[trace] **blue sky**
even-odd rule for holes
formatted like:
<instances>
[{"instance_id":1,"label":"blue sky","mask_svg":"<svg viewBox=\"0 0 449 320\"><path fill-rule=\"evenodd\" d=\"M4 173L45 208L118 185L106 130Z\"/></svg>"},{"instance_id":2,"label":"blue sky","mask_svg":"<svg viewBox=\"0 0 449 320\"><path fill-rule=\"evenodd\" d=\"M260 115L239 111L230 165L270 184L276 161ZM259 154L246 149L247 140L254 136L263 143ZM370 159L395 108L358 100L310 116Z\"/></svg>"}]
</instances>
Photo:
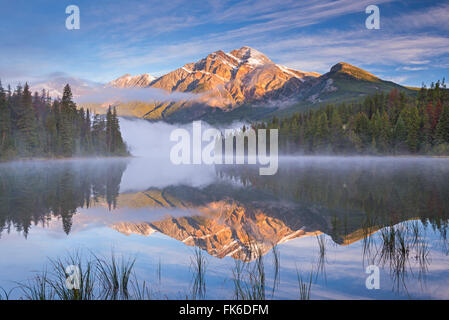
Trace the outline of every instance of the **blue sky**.
<instances>
[{"instance_id":1,"label":"blue sky","mask_svg":"<svg viewBox=\"0 0 449 320\"><path fill-rule=\"evenodd\" d=\"M449 76L449 3L442 1L394 1L384 0L330 1L326 0L296 1L261 0L255 1L228 1L224 0L180 1L91 0L49 1L0 0L0 78L3 83L36 82L61 75L101 82L107 82L126 73L134 74L149 73L158 76L190 62L197 61L209 53L220 49L227 51L247 45L263 52L275 62L297 69L325 73L337 62L344 61L363 68L383 78L407 85L420 86L422 82L429 83ZM365 7L374 3L380 7L380 30L365 29ZM66 15L65 8L72 3L80 8L81 26L80 30L67 30L65 26Z\"/></svg>"}]
</instances>

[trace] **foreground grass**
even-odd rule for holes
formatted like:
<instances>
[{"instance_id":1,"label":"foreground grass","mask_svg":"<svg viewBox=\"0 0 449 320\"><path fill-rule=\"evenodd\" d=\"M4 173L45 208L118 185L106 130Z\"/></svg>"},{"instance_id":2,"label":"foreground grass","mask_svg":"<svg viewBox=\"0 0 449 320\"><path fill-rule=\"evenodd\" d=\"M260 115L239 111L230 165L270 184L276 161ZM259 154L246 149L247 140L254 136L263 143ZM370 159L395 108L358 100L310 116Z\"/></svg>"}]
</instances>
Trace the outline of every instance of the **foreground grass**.
<instances>
[{"instance_id":1,"label":"foreground grass","mask_svg":"<svg viewBox=\"0 0 449 320\"><path fill-rule=\"evenodd\" d=\"M109 257L101 257L91 253L86 255L79 251L68 253L64 258L50 259L44 269L32 278L22 282L14 282L17 286L8 292L0 287L0 300L10 300L12 291L19 291L19 300L149 300L156 297L151 290L148 282L139 280L134 270L136 259L117 255L113 251ZM235 260L235 265L232 271L233 299L240 300L262 300L273 298L280 281L280 257L278 249L275 245L272 250L274 266L274 281L271 287L271 293L268 289L264 261L261 250L255 246L255 257L254 261ZM203 251L196 247L191 258L190 269L192 280L190 292L185 295L186 300L197 300L206 298L206 273L208 261ZM309 281L304 281L299 272L297 272L300 299L310 299L310 294L312 283L312 273ZM161 281L161 265L160 260L157 271L159 282Z\"/></svg>"},{"instance_id":2,"label":"foreground grass","mask_svg":"<svg viewBox=\"0 0 449 320\"><path fill-rule=\"evenodd\" d=\"M64 258L50 259L48 264L44 270L32 278L24 282L17 282L16 286L13 290L19 290L21 293L20 299L31 300L130 300L132 299L143 300L151 298L149 287L145 281L138 281L137 277L134 271L135 259L127 258L122 256L118 257L113 253L107 258L97 256L93 254L86 256L77 251L69 254ZM9 299L12 293L0 288L0 299Z\"/></svg>"}]
</instances>

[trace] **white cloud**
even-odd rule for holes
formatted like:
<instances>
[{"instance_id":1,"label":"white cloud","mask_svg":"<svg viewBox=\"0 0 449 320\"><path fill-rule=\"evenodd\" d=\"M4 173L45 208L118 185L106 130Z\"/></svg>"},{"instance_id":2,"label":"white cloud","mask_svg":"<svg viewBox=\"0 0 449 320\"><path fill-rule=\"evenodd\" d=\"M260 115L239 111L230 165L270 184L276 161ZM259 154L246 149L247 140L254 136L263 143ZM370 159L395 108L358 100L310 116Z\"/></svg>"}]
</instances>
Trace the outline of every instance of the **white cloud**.
<instances>
[{"instance_id":1,"label":"white cloud","mask_svg":"<svg viewBox=\"0 0 449 320\"><path fill-rule=\"evenodd\" d=\"M419 71L426 70L429 68L427 67L413 67L405 66L403 67L397 68L396 70L414 71Z\"/></svg>"},{"instance_id":2,"label":"white cloud","mask_svg":"<svg viewBox=\"0 0 449 320\"><path fill-rule=\"evenodd\" d=\"M396 76L392 77L388 76L384 76L386 77L382 77L386 80L401 84L402 82L402 84L409 78L406 76Z\"/></svg>"},{"instance_id":3,"label":"white cloud","mask_svg":"<svg viewBox=\"0 0 449 320\"><path fill-rule=\"evenodd\" d=\"M103 87L99 87L95 88L92 88L79 96L76 100L81 103L113 103L118 102L141 101L176 101L193 99L198 96L193 94L178 92L168 93L162 89L154 88L125 88Z\"/></svg>"},{"instance_id":4,"label":"white cloud","mask_svg":"<svg viewBox=\"0 0 449 320\"><path fill-rule=\"evenodd\" d=\"M426 9L422 9L402 14L396 17L389 18L381 23L387 28L392 28L398 30L409 31L413 29L425 29L434 28L440 30L449 30L449 26L448 22L449 18L449 5L447 2L446 4L438 5Z\"/></svg>"}]
</instances>

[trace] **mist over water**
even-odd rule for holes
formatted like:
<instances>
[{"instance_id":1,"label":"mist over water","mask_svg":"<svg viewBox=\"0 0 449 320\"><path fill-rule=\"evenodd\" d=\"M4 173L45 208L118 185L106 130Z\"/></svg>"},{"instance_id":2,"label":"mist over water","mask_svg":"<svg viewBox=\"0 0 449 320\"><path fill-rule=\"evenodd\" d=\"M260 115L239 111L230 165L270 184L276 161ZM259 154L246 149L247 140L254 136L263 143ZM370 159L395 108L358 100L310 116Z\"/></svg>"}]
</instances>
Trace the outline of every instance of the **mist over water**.
<instances>
[{"instance_id":1,"label":"mist over water","mask_svg":"<svg viewBox=\"0 0 449 320\"><path fill-rule=\"evenodd\" d=\"M120 123L123 137L134 157L141 158L142 165L145 161L157 161L159 168L146 168L149 170L161 171L174 170L179 167L180 171L173 174L185 171L189 174L194 173L201 175L200 171L209 170L214 165L172 165L170 159L170 150L177 143L170 140L170 133L179 128L186 129L192 136L192 123L182 124L170 124L163 122L152 122L141 119L135 119L121 118ZM279 157L280 168L293 165L297 166L308 165L312 164L317 167L340 169L346 170L357 167L365 167L375 165L380 165L391 170L414 166L418 168L422 167L440 165L447 165L449 162L449 158L441 158L418 156L361 156L357 155L353 156L319 155L284 155L280 154ZM244 123L236 122L228 126L215 127L222 132L226 129L230 129L239 130ZM203 133L207 128L214 128L205 122L201 122ZM207 143L203 141L203 147Z\"/></svg>"},{"instance_id":2,"label":"mist over water","mask_svg":"<svg viewBox=\"0 0 449 320\"><path fill-rule=\"evenodd\" d=\"M170 150L173 144L169 138L172 131L178 128L188 128L190 125L179 126L181 125L174 125L163 122L152 122L141 119L136 119L120 118L120 125L124 141L127 143L133 156L138 157L155 158L169 161Z\"/></svg>"},{"instance_id":3,"label":"mist over water","mask_svg":"<svg viewBox=\"0 0 449 320\"><path fill-rule=\"evenodd\" d=\"M169 157L173 142L168 138L173 130L183 128L191 132L193 124L175 125L138 119L121 119L120 123L123 137L131 149L133 157L121 159L26 161L0 164L0 257L0 285L8 289L16 285L9 280L20 281L26 279L42 267L47 259L63 255L70 249L84 248L107 256L113 247L118 252L137 256L138 276L156 286L155 269L158 261L162 261L164 279L159 290L172 299L189 290L192 246L200 247L208 257L208 298L229 298L232 291L232 269L237 252L246 248L239 235L248 234L262 247L266 265L267 287L272 281L270 272L273 268L271 246L277 243L281 256L281 281L275 298L293 299L297 297L297 268L307 272L321 270L320 262L325 264L325 274L318 272L311 291L312 298L406 298L410 295L417 298L449 298L449 293L440 287L449 281L447 271L449 244L446 237L449 211L449 158L398 157L280 156L278 172L272 176L260 176L258 165L173 165ZM392 262L379 260L385 253L384 233L394 228L403 234L410 253L406 258L408 274L400 273L402 283L398 288L394 277L398 270L391 270ZM381 268L381 290L374 292L365 289L365 266L373 263ZM320 248L314 233L324 234L327 256L319 261ZM426 257L422 262L415 259L416 249L425 250ZM395 260L398 256L395 251L390 253ZM365 250L369 244L371 253Z\"/></svg>"},{"instance_id":4,"label":"mist over water","mask_svg":"<svg viewBox=\"0 0 449 320\"><path fill-rule=\"evenodd\" d=\"M170 141L170 133L177 129L185 129L192 135L192 123L182 124L171 124L159 121L157 122L140 119L120 118L120 124L123 138L128 145L133 156L140 157L145 157L167 159L169 160L170 150L175 143L176 142ZM223 132L226 129L238 130L245 124L241 122L236 122L232 123L227 126L220 126L214 127L203 121L201 121L201 127L203 132L209 128L215 128Z\"/></svg>"},{"instance_id":5,"label":"mist over water","mask_svg":"<svg viewBox=\"0 0 449 320\"><path fill-rule=\"evenodd\" d=\"M169 124L162 122L150 122L146 120L138 119L128 119L122 118L120 122L123 138L129 147L133 157L131 164L126 170L120 187L121 191L140 190L150 187L165 187L171 185L186 184L184 185L199 186L204 185L212 182L216 177L214 165L174 165L170 160L170 151L174 143L170 139L170 133L174 130L181 127L189 130L189 125L182 126Z\"/></svg>"},{"instance_id":6,"label":"mist over water","mask_svg":"<svg viewBox=\"0 0 449 320\"><path fill-rule=\"evenodd\" d=\"M124 103L132 101L145 101L149 102L154 101L182 101L198 98L199 95L188 93L178 92L168 93L162 89L154 88L119 88L107 86L96 86L85 90L75 99L79 103L99 103L103 104L110 103L117 103L119 102Z\"/></svg>"}]
</instances>

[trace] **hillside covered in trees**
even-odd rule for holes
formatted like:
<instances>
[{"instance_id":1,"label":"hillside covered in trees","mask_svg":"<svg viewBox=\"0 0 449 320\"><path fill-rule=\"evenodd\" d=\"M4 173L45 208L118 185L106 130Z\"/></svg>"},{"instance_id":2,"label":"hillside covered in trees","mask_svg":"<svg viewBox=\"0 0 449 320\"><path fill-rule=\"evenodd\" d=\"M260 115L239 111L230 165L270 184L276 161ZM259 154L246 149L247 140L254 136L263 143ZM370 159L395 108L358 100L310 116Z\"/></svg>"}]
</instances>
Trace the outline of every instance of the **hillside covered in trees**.
<instances>
[{"instance_id":1,"label":"hillside covered in trees","mask_svg":"<svg viewBox=\"0 0 449 320\"><path fill-rule=\"evenodd\" d=\"M0 160L9 160L19 158L46 157L101 156L124 156L129 155L127 147L122 138L116 110L109 108L106 115L91 114L90 110L78 109L72 98L72 93L69 84L65 86L62 99L52 100L44 89L41 94L36 93L32 94L27 83L24 87L19 85L13 92L9 86L5 91L0 82Z\"/></svg>"},{"instance_id":2,"label":"hillside covered in trees","mask_svg":"<svg viewBox=\"0 0 449 320\"><path fill-rule=\"evenodd\" d=\"M328 105L317 110L312 110L301 113L297 113L288 118L280 119L276 117L267 122L253 124L253 129L266 128L271 129L275 128L279 129L279 146L280 152L289 153L320 154L391 154L395 155L410 154L422 154L449 155L449 93L444 80L432 84L430 88L422 87L415 98L408 96L394 88L389 94L379 93L366 97L363 102L350 104Z\"/></svg>"}]
</instances>

